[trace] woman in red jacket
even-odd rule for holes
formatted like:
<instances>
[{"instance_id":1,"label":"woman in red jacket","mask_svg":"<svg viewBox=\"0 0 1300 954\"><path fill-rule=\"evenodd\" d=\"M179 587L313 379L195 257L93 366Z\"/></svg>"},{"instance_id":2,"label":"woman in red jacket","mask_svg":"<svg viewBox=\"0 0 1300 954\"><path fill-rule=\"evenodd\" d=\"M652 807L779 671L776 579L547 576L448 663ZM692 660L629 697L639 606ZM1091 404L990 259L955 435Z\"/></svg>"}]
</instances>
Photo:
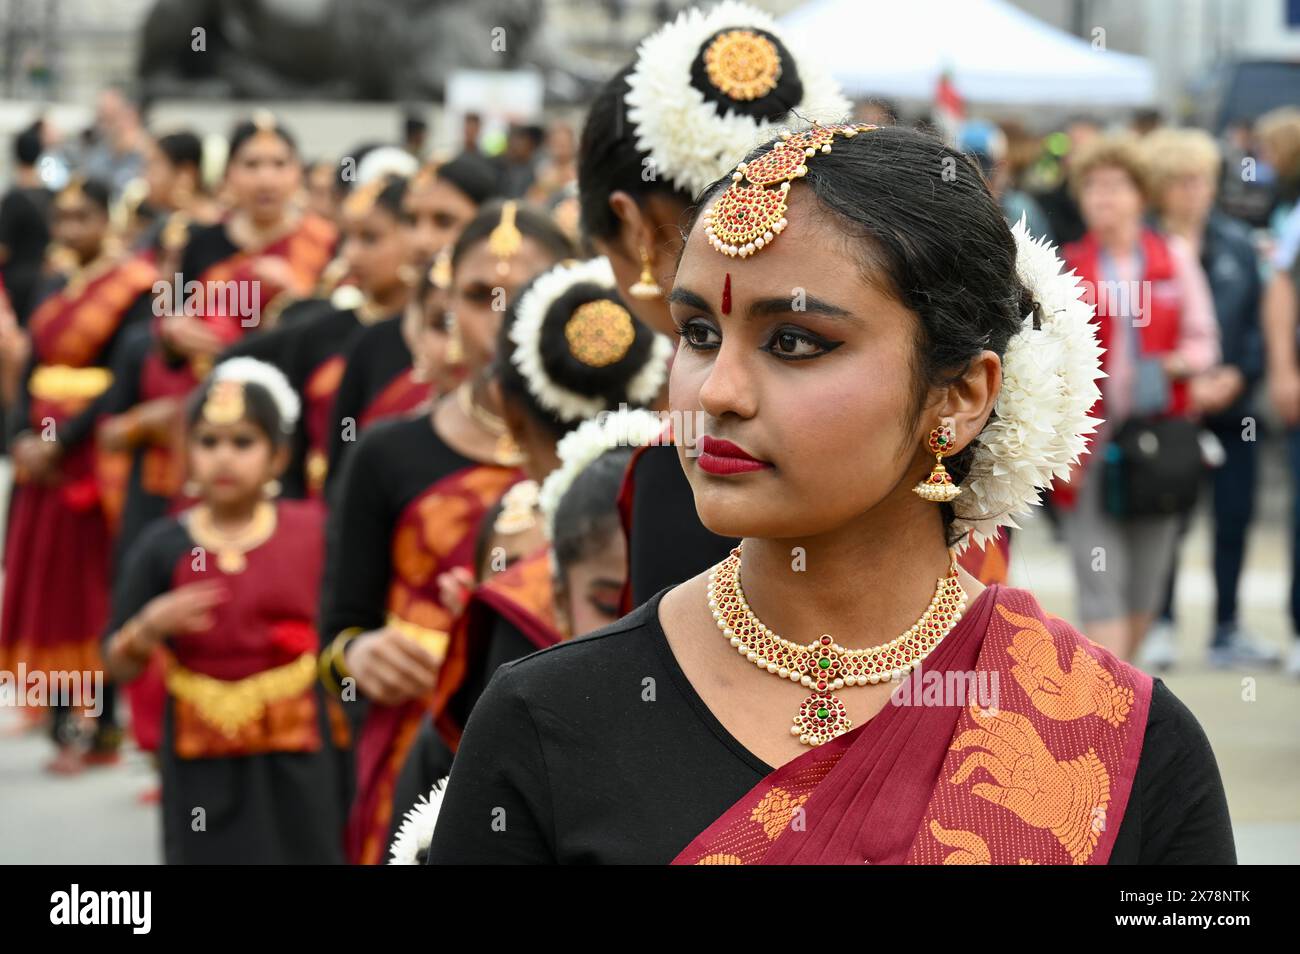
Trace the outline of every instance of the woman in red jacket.
<instances>
[{"instance_id":1,"label":"woman in red jacket","mask_svg":"<svg viewBox=\"0 0 1300 954\"><path fill-rule=\"evenodd\" d=\"M1065 263L1076 271L1093 299L1103 357L1102 397L1091 416L1104 419L1068 485L1057 486L1053 500L1061 512L1078 588L1080 620L1088 637L1126 659L1131 658L1151 624L1176 552L1178 513L1117 516L1117 509L1109 505L1103 464L1124 424L1132 419L1189 415L1188 379L1218 363L1218 335L1209 288L1202 269L1185 242L1143 226L1147 176L1135 144L1123 137L1105 137L1086 147L1072 167L1072 183L1088 230L1081 240L1064 248Z\"/></svg>"}]
</instances>

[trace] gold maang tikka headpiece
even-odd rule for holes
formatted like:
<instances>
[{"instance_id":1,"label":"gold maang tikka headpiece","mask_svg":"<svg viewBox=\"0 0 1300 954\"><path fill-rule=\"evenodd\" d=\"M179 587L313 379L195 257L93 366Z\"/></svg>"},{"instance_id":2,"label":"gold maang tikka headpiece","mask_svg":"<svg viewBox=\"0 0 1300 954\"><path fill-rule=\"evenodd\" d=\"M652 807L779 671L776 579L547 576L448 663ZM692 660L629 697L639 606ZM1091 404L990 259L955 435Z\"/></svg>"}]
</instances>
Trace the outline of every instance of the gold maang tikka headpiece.
<instances>
[{"instance_id":1,"label":"gold maang tikka headpiece","mask_svg":"<svg viewBox=\"0 0 1300 954\"><path fill-rule=\"evenodd\" d=\"M859 133L877 128L867 124L814 125L802 133L783 132L779 141L766 153L749 163L741 162L732 176L732 182L702 214L706 236L715 249L729 256L744 258L767 246L786 228L787 196L792 181L807 174L806 160L819 152L830 153L835 135L851 138Z\"/></svg>"},{"instance_id":2,"label":"gold maang tikka headpiece","mask_svg":"<svg viewBox=\"0 0 1300 954\"><path fill-rule=\"evenodd\" d=\"M508 275L510 266L509 261L519 250L522 244L523 237L516 224L517 202L509 199L502 206L500 219L498 224L489 235L487 242L488 251L498 259L497 273L502 276Z\"/></svg>"},{"instance_id":3,"label":"gold maang tikka headpiece","mask_svg":"<svg viewBox=\"0 0 1300 954\"><path fill-rule=\"evenodd\" d=\"M231 424L244 418L246 409L243 381L231 379L213 381L201 410L201 416L206 422L216 425Z\"/></svg>"}]
</instances>

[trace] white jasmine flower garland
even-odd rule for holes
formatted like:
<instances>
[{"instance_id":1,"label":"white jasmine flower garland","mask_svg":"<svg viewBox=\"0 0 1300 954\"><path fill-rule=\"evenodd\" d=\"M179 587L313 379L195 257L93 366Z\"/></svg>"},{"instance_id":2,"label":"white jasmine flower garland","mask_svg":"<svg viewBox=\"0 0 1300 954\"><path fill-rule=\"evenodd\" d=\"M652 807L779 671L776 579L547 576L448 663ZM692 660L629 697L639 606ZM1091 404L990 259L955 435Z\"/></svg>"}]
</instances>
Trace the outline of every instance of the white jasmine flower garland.
<instances>
[{"instance_id":1,"label":"white jasmine flower garland","mask_svg":"<svg viewBox=\"0 0 1300 954\"><path fill-rule=\"evenodd\" d=\"M1079 280L1073 271L1062 275L1063 264L1052 245L1030 237L1023 217L1012 229L1017 245L1017 273L1040 306L1040 328L1034 329L1032 313L1024 318L1021 330L1011 338L1002 361L1002 388L995 405L996 415L981 433L970 472L961 485L963 492L954 527L964 534L956 546L960 552L970 540L965 531L973 531L977 547L996 537L1001 526L1018 528L1015 517L1029 513L1054 478L1067 479L1072 466L1086 450L1087 438L1101 421L1088 415L1101 394L1096 381L1105 376L1100 361L1102 351L1092 319L1093 307L1082 300ZM962 510L990 516L963 517Z\"/></svg>"},{"instance_id":2,"label":"white jasmine flower garland","mask_svg":"<svg viewBox=\"0 0 1300 954\"><path fill-rule=\"evenodd\" d=\"M391 844L389 865L413 865L421 863L420 853L428 851L444 796L449 776L435 782L427 797L421 794L415 805L404 814L402 823Z\"/></svg>"},{"instance_id":3,"label":"white jasmine flower garland","mask_svg":"<svg viewBox=\"0 0 1300 954\"><path fill-rule=\"evenodd\" d=\"M527 382L529 390L542 406L566 421L592 417L606 409L601 399L576 393L555 383L545 371L541 353L541 336L546 315L554 303L575 285L591 283L607 289L611 300L618 301L616 281L612 267L606 258L598 257L586 261L557 265L541 275L531 284L516 306L515 320L509 332L510 339L516 346L510 358ZM664 335L655 334L652 351L646 363L632 378L627 389L628 401L638 404L647 404L653 401L667 378L669 361L674 351L673 343Z\"/></svg>"},{"instance_id":4,"label":"white jasmine flower garland","mask_svg":"<svg viewBox=\"0 0 1300 954\"><path fill-rule=\"evenodd\" d=\"M664 423L657 413L643 409L620 408L616 411L603 412L591 419L585 421L558 441L557 451L561 464L545 478L539 496L539 505L542 511L548 538L554 539L554 520L561 500L581 472L608 450L621 446L643 446L649 444L664 431Z\"/></svg>"},{"instance_id":5,"label":"white jasmine flower garland","mask_svg":"<svg viewBox=\"0 0 1300 954\"><path fill-rule=\"evenodd\" d=\"M799 119L824 123L839 122L851 110L838 85L814 58L801 54L768 14L735 0L726 0L709 10L690 8L641 43L634 68L628 77L629 91L625 97L630 121L634 124L637 148L650 156L654 174L666 176L674 185L694 195L729 172L753 146L774 136L781 123ZM691 84L691 68L706 39L727 28L759 29L779 37L796 63L804 94L788 116L769 124L729 110L724 116Z\"/></svg>"}]
</instances>

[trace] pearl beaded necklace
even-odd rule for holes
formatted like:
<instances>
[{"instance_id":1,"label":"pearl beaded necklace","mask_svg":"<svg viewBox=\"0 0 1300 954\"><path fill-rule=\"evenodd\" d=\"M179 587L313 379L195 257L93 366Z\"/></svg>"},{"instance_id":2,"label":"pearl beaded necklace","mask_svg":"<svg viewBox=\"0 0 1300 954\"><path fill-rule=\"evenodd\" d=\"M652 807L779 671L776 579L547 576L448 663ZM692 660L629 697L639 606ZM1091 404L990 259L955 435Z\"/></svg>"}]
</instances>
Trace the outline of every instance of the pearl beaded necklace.
<instances>
[{"instance_id":1,"label":"pearl beaded necklace","mask_svg":"<svg viewBox=\"0 0 1300 954\"><path fill-rule=\"evenodd\" d=\"M708 605L718 627L738 653L760 668L813 690L794 718L791 733L808 745L820 745L853 728L842 701L831 693L846 686L865 685L900 679L917 666L957 624L966 609L966 595L958 579L955 554L948 575L937 581L936 592L925 612L908 630L883 645L851 650L835 643L827 633L807 646L792 642L771 631L751 610L740 586L741 546L737 547L709 572Z\"/></svg>"}]
</instances>

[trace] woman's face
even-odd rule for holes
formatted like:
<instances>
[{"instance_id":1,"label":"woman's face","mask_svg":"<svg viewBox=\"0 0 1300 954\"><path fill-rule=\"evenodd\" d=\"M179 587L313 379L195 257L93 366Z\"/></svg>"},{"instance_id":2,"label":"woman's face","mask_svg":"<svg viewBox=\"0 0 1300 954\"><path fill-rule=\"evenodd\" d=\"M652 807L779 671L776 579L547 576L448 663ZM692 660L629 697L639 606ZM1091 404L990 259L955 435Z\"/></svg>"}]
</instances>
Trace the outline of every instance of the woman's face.
<instances>
[{"instance_id":1,"label":"woman's face","mask_svg":"<svg viewBox=\"0 0 1300 954\"><path fill-rule=\"evenodd\" d=\"M378 297L384 297L402 282L401 271L409 256L408 234L391 210L372 202L368 208L358 214L345 214L342 253L348 264L350 273L363 291Z\"/></svg>"},{"instance_id":2,"label":"woman's face","mask_svg":"<svg viewBox=\"0 0 1300 954\"><path fill-rule=\"evenodd\" d=\"M180 172L167 156L156 144L151 142L147 149L144 177L148 187L148 201L152 206L168 209L177 208L173 196L179 182Z\"/></svg>"},{"instance_id":3,"label":"woman's face","mask_svg":"<svg viewBox=\"0 0 1300 954\"><path fill-rule=\"evenodd\" d=\"M669 308L682 337L670 376L670 405L674 412L700 412L694 448L678 447L702 523L718 534L737 537L794 538L828 532L873 511L894 516L900 531L938 510L910 492L935 459L923 451L923 438L939 419L935 400L913 421L916 316L887 293L866 282L862 267L841 227L831 221L806 186L796 185L790 192L787 229L770 246L745 259L729 257L711 248L698 221L692 230L677 271ZM723 296L730 278L730 313L724 313ZM758 462L736 462L742 452Z\"/></svg>"},{"instance_id":4,"label":"woman's face","mask_svg":"<svg viewBox=\"0 0 1300 954\"><path fill-rule=\"evenodd\" d=\"M274 133L260 132L247 139L228 163L226 174L226 185L232 202L258 222L272 222L281 217L288 202L300 185L301 168L295 153L285 141Z\"/></svg>"},{"instance_id":5,"label":"woman's face","mask_svg":"<svg viewBox=\"0 0 1300 954\"><path fill-rule=\"evenodd\" d=\"M412 257L415 263L423 265L431 262L438 253L451 245L464 227L476 214L477 208L467 196L448 182L435 178L431 180L417 179L408 190L403 201L403 211L409 236Z\"/></svg>"},{"instance_id":6,"label":"woman's face","mask_svg":"<svg viewBox=\"0 0 1300 954\"><path fill-rule=\"evenodd\" d=\"M85 263L98 256L109 233L109 217L106 211L82 193L73 196L66 193L59 196L54 206L52 221L52 234L55 241L71 249L81 262Z\"/></svg>"},{"instance_id":7,"label":"woman's face","mask_svg":"<svg viewBox=\"0 0 1300 954\"><path fill-rule=\"evenodd\" d=\"M620 597L626 578L627 555L625 537L619 529L613 528L587 555L564 568L564 581L559 595L563 603L561 610L569 629L568 636L572 638L592 632L620 618Z\"/></svg>"},{"instance_id":8,"label":"woman's face","mask_svg":"<svg viewBox=\"0 0 1300 954\"><path fill-rule=\"evenodd\" d=\"M534 277L555 263L556 259L536 241L525 236L518 250L507 260L504 275L500 268L502 260L489 252L487 239L473 244L463 255L453 271L450 305L462 343L465 363L469 370L476 371L486 366L494 354L497 336L507 307L513 302L517 291Z\"/></svg>"},{"instance_id":9,"label":"woman's face","mask_svg":"<svg viewBox=\"0 0 1300 954\"><path fill-rule=\"evenodd\" d=\"M1144 207L1142 194L1126 170L1118 166L1101 165L1086 174L1079 192L1080 213L1089 231L1104 232L1133 228L1139 223Z\"/></svg>"},{"instance_id":10,"label":"woman's face","mask_svg":"<svg viewBox=\"0 0 1300 954\"><path fill-rule=\"evenodd\" d=\"M276 452L269 437L256 424L246 419L218 426L200 418L191 430L189 452L189 475L200 487L199 498L216 506L238 504L260 497L265 484L278 473Z\"/></svg>"},{"instance_id":11,"label":"woman's face","mask_svg":"<svg viewBox=\"0 0 1300 954\"><path fill-rule=\"evenodd\" d=\"M447 351L449 340L446 318L446 292L432 285L420 300L413 299L408 305L403 318L403 335L413 356L413 363L427 380L437 382L445 379L447 374Z\"/></svg>"},{"instance_id":12,"label":"woman's face","mask_svg":"<svg viewBox=\"0 0 1300 954\"><path fill-rule=\"evenodd\" d=\"M306 177L307 204L311 211L331 221L335 220L338 214L339 204L336 191L335 169L330 163L318 162L311 167Z\"/></svg>"},{"instance_id":13,"label":"woman's face","mask_svg":"<svg viewBox=\"0 0 1300 954\"><path fill-rule=\"evenodd\" d=\"M1203 223L1208 217L1212 209L1216 193L1215 177L1208 171L1187 171L1172 177L1165 184L1161 197L1161 207L1164 215L1182 221Z\"/></svg>"}]
</instances>

